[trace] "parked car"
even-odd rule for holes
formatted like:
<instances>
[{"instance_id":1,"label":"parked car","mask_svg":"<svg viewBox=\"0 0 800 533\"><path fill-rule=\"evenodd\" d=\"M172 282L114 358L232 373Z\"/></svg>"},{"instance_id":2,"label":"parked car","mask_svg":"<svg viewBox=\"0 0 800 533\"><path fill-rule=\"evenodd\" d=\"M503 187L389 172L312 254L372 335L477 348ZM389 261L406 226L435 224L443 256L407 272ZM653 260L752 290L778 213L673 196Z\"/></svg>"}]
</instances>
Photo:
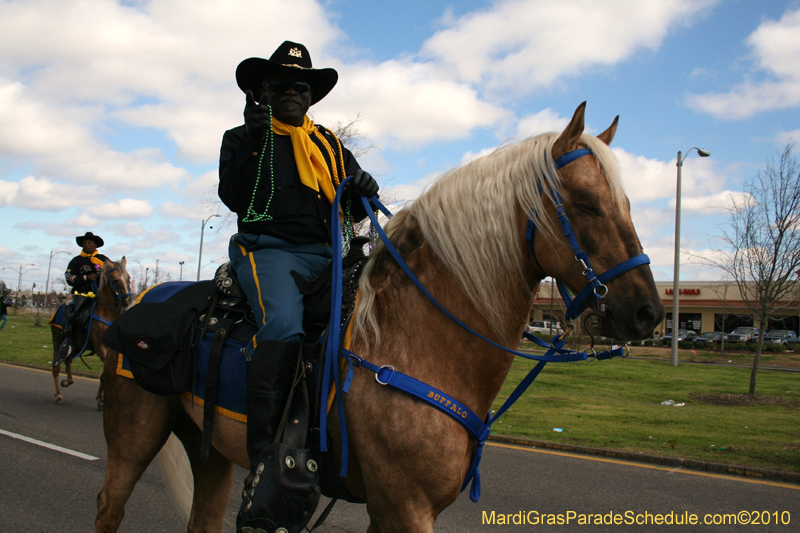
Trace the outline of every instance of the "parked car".
<instances>
[{"instance_id":1,"label":"parked car","mask_svg":"<svg viewBox=\"0 0 800 533\"><path fill-rule=\"evenodd\" d=\"M730 333L725 335L724 338L725 342L746 343L759 335L759 328L749 327L737 327Z\"/></svg>"},{"instance_id":2,"label":"parked car","mask_svg":"<svg viewBox=\"0 0 800 533\"><path fill-rule=\"evenodd\" d=\"M785 340L787 348L793 351L800 351L800 338L796 337L792 337Z\"/></svg>"},{"instance_id":3,"label":"parked car","mask_svg":"<svg viewBox=\"0 0 800 533\"><path fill-rule=\"evenodd\" d=\"M537 333L549 335L555 335L563 333L563 330L558 322L542 321L532 321L529 326L525 326L525 331L532 334Z\"/></svg>"},{"instance_id":4,"label":"parked car","mask_svg":"<svg viewBox=\"0 0 800 533\"><path fill-rule=\"evenodd\" d=\"M717 345L721 344L723 332L705 332L699 336L692 339L692 342L696 345L700 346Z\"/></svg>"},{"instance_id":5,"label":"parked car","mask_svg":"<svg viewBox=\"0 0 800 533\"><path fill-rule=\"evenodd\" d=\"M691 341L698 336L697 333L691 330L678 330L678 342L687 341ZM661 339L664 346L670 346L672 343L672 333L671 331L664 335Z\"/></svg>"},{"instance_id":6,"label":"parked car","mask_svg":"<svg viewBox=\"0 0 800 533\"><path fill-rule=\"evenodd\" d=\"M798 338L794 331L788 330L771 330L766 333L764 339L764 344L783 344L784 346L788 346L788 340ZM755 338L751 341L755 342L757 338Z\"/></svg>"}]
</instances>

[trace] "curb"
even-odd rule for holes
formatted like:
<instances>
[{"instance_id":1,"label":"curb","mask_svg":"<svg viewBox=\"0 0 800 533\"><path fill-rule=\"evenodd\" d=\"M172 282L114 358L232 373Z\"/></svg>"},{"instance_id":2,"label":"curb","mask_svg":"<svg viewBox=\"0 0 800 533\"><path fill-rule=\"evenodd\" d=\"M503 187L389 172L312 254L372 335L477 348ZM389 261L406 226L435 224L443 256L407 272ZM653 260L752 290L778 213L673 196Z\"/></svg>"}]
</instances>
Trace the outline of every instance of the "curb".
<instances>
[{"instance_id":1,"label":"curb","mask_svg":"<svg viewBox=\"0 0 800 533\"><path fill-rule=\"evenodd\" d=\"M597 456L632 462L658 465L668 467L677 467L718 474L744 477L754 479L775 481L800 485L800 473L770 470L752 467L741 466L673 457L653 455L600 448L574 445L495 435L490 435L487 441L537 448L548 449L577 454ZM50 367L26 363L4 361L3 363L13 365L50 371ZM100 373L73 371L73 375L90 378L99 379Z\"/></svg>"},{"instance_id":2,"label":"curb","mask_svg":"<svg viewBox=\"0 0 800 533\"><path fill-rule=\"evenodd\" d=\"M0 361L0 363L10 365L23 367L36 369L46 371L52 371L52 367L48 366L20 362L8 361ZM99 380L101 375L100 373L76 370L73 369L72 374L75 376L97 379ZM62 373L65 372L62 368Z\"/></svg>"},{"instance_id":3,"label":"curb","mask_svg":"<svg viewBox=\"0 0 800 533\"><path fill-rule=\"evenodd\" d=\"M608 449L573 445L494 435L490 435L488 441L554 450L578 454L598 456L632 462L652 464L668 467L678 467L693 470L719 474L744 477L754 479L775 481L794 484L800 484L800 473L781 471L775 471L753 467L742 466L673 457L652 455Z\"/></svg>"}]
</instances>

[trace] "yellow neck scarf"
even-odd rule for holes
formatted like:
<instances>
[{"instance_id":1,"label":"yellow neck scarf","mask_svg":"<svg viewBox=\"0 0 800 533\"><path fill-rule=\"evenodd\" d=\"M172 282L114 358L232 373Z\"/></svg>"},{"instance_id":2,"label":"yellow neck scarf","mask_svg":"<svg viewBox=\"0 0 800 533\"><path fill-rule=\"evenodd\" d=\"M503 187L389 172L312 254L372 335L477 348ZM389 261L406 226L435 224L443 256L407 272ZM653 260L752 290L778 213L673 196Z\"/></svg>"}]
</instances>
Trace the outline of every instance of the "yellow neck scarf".
<instances>
[{"instance_id":1,"label":"yellow neck scarf","mask_svg":"<svg viewBox=\"0 0 800 533\"><path fill-rule=\"evenodd\" d=\"M104 262L100 259L96 257L98 253L97 251L93 252L91 255L86 253L82 251L80 254L81 257L88 257L93 264L98 265L102 268L104 266Z\"/></svg>"},{"instance_id":2,"label":"yellow neck scarf","mask_svg":"<svg viewBox=\"0 0 800 533\"><path fill-rule=\"evenodd\" d=\"M314 124L309 117L305 115L303 125L296 127L285 124L273 117L272 122L272 131L279 135L290 135L296 163L299 173L301 182L306 186L316 191L322 191L331 204L335 201L335 191L329 169L321 151L317 145L311 141L310 136L315 130Z\"/></svg>"}]
</instances>

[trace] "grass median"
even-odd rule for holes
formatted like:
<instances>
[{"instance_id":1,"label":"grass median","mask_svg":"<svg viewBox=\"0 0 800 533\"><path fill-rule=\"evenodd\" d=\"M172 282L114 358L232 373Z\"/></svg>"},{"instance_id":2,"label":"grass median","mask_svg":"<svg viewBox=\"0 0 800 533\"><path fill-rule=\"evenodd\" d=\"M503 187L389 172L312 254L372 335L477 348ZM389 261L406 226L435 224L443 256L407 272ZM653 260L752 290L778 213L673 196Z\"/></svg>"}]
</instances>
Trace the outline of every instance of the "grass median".
<instances>
[{"instance_id":1,"label":"grass median","mask_svg":"<svg viewBox=\"0 0 800 533\"><path fill-rule=\"evenodd\" d=\"M762 370L758 374L757 396L747 396L750 369L721 365L685 364L691 361L712 362L716 356L710 353L681 351L679 367L670 367L668 349L643 348L632 348L630 358L605 361L548 364L530 388L493 427L493 434L565 444L605 448L636 453L659 455L800 473L800 373ZM11 317L4 331L0 332L0 360L50 367L52 359L52 342L49 326L35 327L31 318ZM497 409L535 363L518 358L493 408ZM800 354L777 354L769 363L775 366L797 366ZM74 362L74 369L98 373L103 369L99 358L85 357L88 369L79 360ZM747 365L753 354L727 354L721 362L734 361ZM680 406L661 404L669 399Z\"/></svg>"},{"instance_id":2,"label":"grass median","mask_svg":"<svg viewBox=\"0 0 800 533\"><path fill-rule=\"evenodd\" d=\"M680 364L675 367L651 354L643 358L602 361L548 364L530 388L493 427L493 434L574 445L596 447L646 454L669 456L800 473L800 373L763 370L759 372L756 396L747 395L751 369L720 365ZM492 409L497 409L535 363L518 358Z\"/></svg>"},{"instance_id":3,"label":"grass median","mask_svg":"<svg viewBox=\"0 0 800 533\"><path fill-rule=\"evenodd\" d=\"M9 320L4 329L0 333L0 361L28 364L51 368L53 357L53 345L51 329L47 322L49 315L40 320L42 326L35 326L35 317L25 316L9 316ZM73 370L99 374L102 372L102 364L97 356L84 356L83 360L77 359L73 361Z\"/></svg>"}]
</instances>

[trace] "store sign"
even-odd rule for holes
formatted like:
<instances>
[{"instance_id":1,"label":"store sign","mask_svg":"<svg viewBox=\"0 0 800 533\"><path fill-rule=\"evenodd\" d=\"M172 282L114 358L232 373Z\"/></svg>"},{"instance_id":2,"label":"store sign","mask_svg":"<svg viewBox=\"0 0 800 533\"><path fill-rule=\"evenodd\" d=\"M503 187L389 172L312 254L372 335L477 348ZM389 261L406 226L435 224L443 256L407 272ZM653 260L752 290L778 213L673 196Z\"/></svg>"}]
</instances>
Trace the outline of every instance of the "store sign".
<instances>
[{"instance_id":1,"label":"store sign","mask_svg":"<svg viewBox=\"0 0 800 533\"><path fill-rule=\"evenodd\" d=\"M701 289L697 288L693 288L689 289L679 289L679 294L682 295L700 295L701 291ZM667 295L672 295L673 293L673 289L669 288L664 290Z\"/></svg>"}]
</instances>

